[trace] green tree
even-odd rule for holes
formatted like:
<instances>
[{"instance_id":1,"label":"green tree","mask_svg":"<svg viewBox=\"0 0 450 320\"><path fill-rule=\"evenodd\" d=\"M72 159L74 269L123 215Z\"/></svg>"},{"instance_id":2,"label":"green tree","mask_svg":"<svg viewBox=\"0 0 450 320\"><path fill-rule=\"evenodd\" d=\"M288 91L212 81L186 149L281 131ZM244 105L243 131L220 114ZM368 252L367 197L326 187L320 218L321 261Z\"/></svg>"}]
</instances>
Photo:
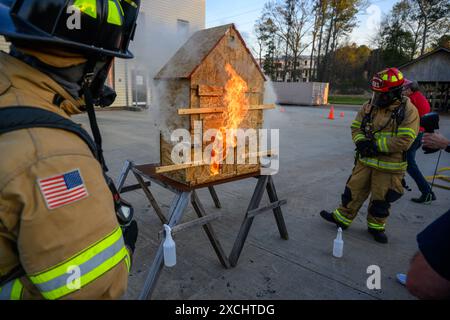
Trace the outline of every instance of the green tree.
<instances>
[{"instance_id":1,"label":"green tree","mask_svg":"<svg viewBox=\"0 0 450 320\"><path fill-rule=\"evenodd\" d=\"M413 35L408 31L402 29L401 21L396 21L391 25L387 25L383 28L381 36L382 38L381 42L383 50L382 55L383 62L387 66L398 66L410 60L411 55L410 53L413 49L415 45Z\"/></svg>"},{"instance_id":2,"label":"green tree","mask_svg":"<svg viewBox=\"0 0 450 320\"><path fill-rule=\"evenodd\" d=\"M277 53L276 28L271 19L266 17L264 17L257 21L255 27L255 31L258 41L260 44L260 49L259 53L260 63L262 59L262 54L263 48L265 49L264 62L262 66L264 71L272 80L275 79L276 73L276 65L275 67Z\"/></svg>"},{"instance_id":3,"label":"green tree","mask_svg":"<svg viewBox=\"0 0 450 320\"><path fill-rule=\"evenodd\" d=\"M345 45L337 49L334 55L338 62L333 69L334 70L333 87L343 93L349 93L353 94L363 92L367 87L366 65L371 53L371 51L366 45L358 46L354 43L350 45Z\"/></svg>"},{"instance_id":4,"label":"green tree","mask_svg":"<svg viewBox=\"0 0 450 320\"><path fill-rule=\"evenodd\" d=\"M314 39L313 44L313 48L316 40L318 42L317 47L317 55L315 73L313 77L314 79L318 79L319 75L319 70L321 70L321 57L323 52L322 47L323 49L323 45L324 29L328 18L329 10L329 4L330 0L316 0L315 9L315 18L317 25L317 30L312 31L317 33L317 35ZM312 54L313 55L314 51Z\"/></svg>"}]
</instances>

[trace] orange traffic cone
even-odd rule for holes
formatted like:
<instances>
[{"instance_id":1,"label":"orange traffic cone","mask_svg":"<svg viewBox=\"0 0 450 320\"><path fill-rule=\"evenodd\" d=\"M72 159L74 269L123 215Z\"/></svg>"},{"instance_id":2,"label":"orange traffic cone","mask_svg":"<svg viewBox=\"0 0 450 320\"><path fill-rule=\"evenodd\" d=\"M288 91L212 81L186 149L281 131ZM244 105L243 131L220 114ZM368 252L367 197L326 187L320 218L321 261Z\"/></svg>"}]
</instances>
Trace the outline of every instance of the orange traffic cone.
<instances>
[{"instance_id":1,"label":"orange traffic cone","mask_svg":"<svg viewBox=\"0 0 450 320\"><path fill-rule=\"evenodd\" d=\"M331 106L330 112L328 118L330 120L335 120L335 113L334 106Z\"/></svg>"}]
</instances>

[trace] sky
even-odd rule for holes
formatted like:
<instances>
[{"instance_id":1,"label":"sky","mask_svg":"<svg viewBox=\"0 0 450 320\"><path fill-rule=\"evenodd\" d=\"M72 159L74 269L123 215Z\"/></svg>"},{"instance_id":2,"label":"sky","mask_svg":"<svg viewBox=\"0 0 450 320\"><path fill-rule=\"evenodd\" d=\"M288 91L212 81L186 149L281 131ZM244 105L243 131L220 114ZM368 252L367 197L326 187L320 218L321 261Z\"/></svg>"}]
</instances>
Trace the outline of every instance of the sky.
<instances>
[{"instance_id":1,"label":"sky","mask_svg":"<svg viewBox=\"0 0 450 320\"><path fill-rule=\"evenodd\" d=\"M253 32L253 27L256 20L260 17L263 7L267 0L206 0L206 26L207 28L229 23L235 23L250 47L254 47L255 39ZM369 0L370 4L366 10L358 14L358 26L351 35L349 41L357 43L359 45L365 44L371 46L371 40L378 30L379 24L383 16L389 12L397 0ZM305 54L309 53L306 50Z\"/></svg>"}]
</instances>

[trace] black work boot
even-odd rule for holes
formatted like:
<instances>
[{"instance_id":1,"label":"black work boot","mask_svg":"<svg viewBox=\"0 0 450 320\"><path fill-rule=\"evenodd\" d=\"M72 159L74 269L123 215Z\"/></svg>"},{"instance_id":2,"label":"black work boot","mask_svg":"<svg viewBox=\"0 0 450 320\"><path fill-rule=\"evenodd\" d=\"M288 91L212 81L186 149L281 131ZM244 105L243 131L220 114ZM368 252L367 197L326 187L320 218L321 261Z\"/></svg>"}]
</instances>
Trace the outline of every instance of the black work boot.
<instances>
[{"instance_id":1,"label":"black work boot","mask_svg":"<svg viewBox=\"0 0 450 320\"><path fill-rule=\"evenodd\" d=\"M437 199L434 193L435 192L433 192L426 194L422 194L421 197L417 198L413 198L410 200L416 203L429 203L436 200Z\"/></svg>"},{"instance_id":2,"label":"black work boot","mask_svg":"<svg viewBox=\"0 0 450 320\"><path fill-rule=\"evenodd\" d=\"M348 226L345 225L338 221L334 218L334 214L326 211L321 211L320 214L321 217L327 221L335 224L339 227L340 227L344 230L348 229Z\"/></svg>"},{"instance_id":3,"label":"black work boot","mask_svg":"<svg viewBox=\"0 0 450 320\"><path fill-rule=\"evenodd\" d=\"M369 233L372 235L375 241L380 243L384 244L388 243L388 238L385 232L385 231L376 230L371 228L368 228Z\"/></svg>"}]
</instances>

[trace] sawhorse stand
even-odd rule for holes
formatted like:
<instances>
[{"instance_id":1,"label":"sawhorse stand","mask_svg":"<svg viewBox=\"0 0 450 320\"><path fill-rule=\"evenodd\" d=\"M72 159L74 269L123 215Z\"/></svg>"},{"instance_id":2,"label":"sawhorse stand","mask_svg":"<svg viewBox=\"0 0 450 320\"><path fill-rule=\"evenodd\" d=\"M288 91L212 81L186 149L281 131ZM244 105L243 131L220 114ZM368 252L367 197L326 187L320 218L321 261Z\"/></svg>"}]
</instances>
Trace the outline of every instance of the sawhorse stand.
<instances>
[{"instance_id":1,"label":"sawhorse stand","mask_svg":"<svg viewBox=\"0 0 450 320\"><path fill-rule=\"evenodd\" d=\"M118 181L117 186L120 193L142 189L161 222L171 227L173 234L197 226L202 226L219 260L224 268L228 269L236 266L255 217L260 214L269 211L273 211L280 235L282 239L288 240L288 234L281 208L287 201L278 199L272 176L262 176L258 173L254 173L193 187L188 186L155 172L159 164L137 165L127 160ZM225 255L223 248L210 222L221 218L222 214L207 215L205 210L197 194L196 189L208 188L216 207L222 208L214 186L248 178L257 178L258 180L244 219L229 257ZM163 250L164 234L160 232L161 241L139 297L140 300L146 300L150 298L154 290L160 273L163 267ZM150 189L152 182L176 194L169 209L168 219L163 213ZM199 219L180 224L181 220L190 201ZM131 171L138 181L138 185L125 186L125 181ZM262 197L266 189L271 203L263 207L259 207Z\"/></svg>"}]
</instances>

